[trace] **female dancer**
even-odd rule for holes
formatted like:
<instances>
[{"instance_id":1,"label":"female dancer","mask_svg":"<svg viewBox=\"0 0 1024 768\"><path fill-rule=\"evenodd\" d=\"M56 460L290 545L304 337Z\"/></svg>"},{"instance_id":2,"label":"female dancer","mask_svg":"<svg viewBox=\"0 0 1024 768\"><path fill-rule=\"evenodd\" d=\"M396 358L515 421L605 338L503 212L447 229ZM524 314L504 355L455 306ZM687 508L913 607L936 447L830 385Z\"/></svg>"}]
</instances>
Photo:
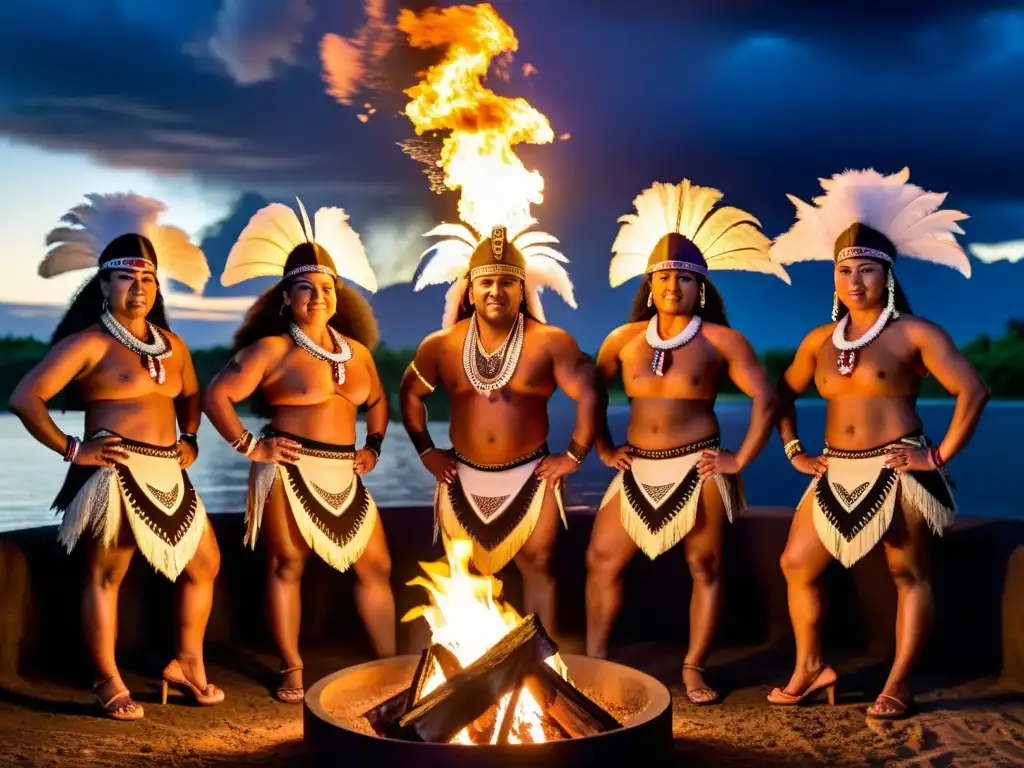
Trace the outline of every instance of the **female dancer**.
<instances>
[{"instance_id":1,"label":"female dancer","mask_svg":"<svg viewBox=\"0 0 1024 768\"><path fill-rule=\"evenodd\" d=\"M690 640L682 671L688 699L696 705L714 703L719 695L704 683L703 666L720 612L721 592L720 571L724 526L744 505L739 473L765 445L772 429L776 396L770 381L747 340L727 324L723 301L708 278L708 269L740 269L774 274L789 283L785 270L767 258L769 242L752 216L729 206L712 211L722 193L694 185L684 179L679 185L656 183L635 199L636 214L627 215L614 245L609 282L614 287L637 275L644 275L629 322L613 331L602 345L596 365L607 380L621 374L631 405L626 445L615 448L605 417L596 442L599 456L606 465L620 470L607 491L596 518L587 555L588 655L605 656L611 627L621 603L621 573L639 547L651 560L683 541L694 584L690 607ZM713 409L723 372L752 400L751 422L745 439L735 455L720 447L719 426Z\"/></svg>"},{"instance_id":2,"label":"female dancer","mask_svg":"<svg viewBox=\"0 0 1024 768\"><path fill-rule=\"evenodd\" d=\"M990 393L984 383L944 330L912 314L893 272L897 254L947 265L970 277L970 263L953 234L964 234L956 222L967 217L958 211L938 210L946 195L927 192L909 182L908 168L887 177L872 170L848 171L821 182L825 193L810 205L790 196L798 212L798 221L771 246L771 258L783 264L809 260L834 260L833 322L816 328L803 340L780 383L781 415L778 429L788 458L799 471L814 477L795 514L781 566L787 580L790 611L796 642L796 667L788 685L769 694L770 702L789 706L824 688L831 697L838 676L822 659L819 632L824 608L818 579L833 557L849 568L882 541L887 562L898 591L895 661L883 690L867 712L869 717L891 719L906 716L913 706L909 675L932 623L933 599L928 570L930 531L940 534L953 523L956 509L944 465L967 445ZM924 377L930 374L957 399L951 424L940 444L930 445L914 406ZM794 401L813 382L827 404L824 455L808 456L798 439Z\"/></svg>"},{"instance_id":3,"label":"female dancer","mask_svg":"<svg viewBox=\"0 0 1024 768\"><path fill-rule=\"evenodd\" d=\"M389 580L391 565L384 532L374 503L359 477L375 467L388 423L388 404L369 349L377 340L376 324L366 300L339 280L342 276L372 291L377 285L359 238L340 208L321 208L315 215L315 234L300 200L302 222L289 207L274 202L253 216L230 253L221 282L227 286L252 278L273 275L282 278L256 301L235 336L234 357L210 385L204 397L204 410L221 435L252 462L246 518L246 543L253 547L261 530L268 559L266 607L271 630L283 660L277 698L286 703L300 703L304 694L299 649L301 577L311 550L340 572L353 565L357 579L356 604L378 656L395 654L395 608ZM259 440L247 431L235 412L235 405L258 392L272 410L272 418ZM354 449L357 408L366 405L367 438L363 449ZM331 252L345 259L339 271Z\"/></svg>"},{"instance_id":4,"label":"female dancer","mask_svg":"<svg viewBox=\"0 0 1024 768\"><path fill-rule=\"evenodd\" d=\"M63 516L58 538L70 552L87 529L87 575L81 610L86 641L98 674L93 690L108 718L137 721L145 715L120 678L115 658L119 588L136 547L156 570L178 584L178 652L163 672L164 704L169 683L188 691L200 705L222 703L225 694L206 679L202 641L212 604L214 580L219 570L219 550L202 503L185 472L199 454L196 436L200 421L199 386L187 346L169 330L156 270L200 292L210 275L204 254L177 228L156 224L165 207L159 201L130 194L94 195L62 217L70 226L55 228L46 239L53 247L40 266L40 275L49 277L93 265L99 271L80 289L52 337L50 353L18 384L9 405L35 439L61 455L69 465L67 478L53 505ZM82 408L85 418L85 440L64 434L49 416L46 403L70 385L67 404Z\"/></svg>"}]
</instances>

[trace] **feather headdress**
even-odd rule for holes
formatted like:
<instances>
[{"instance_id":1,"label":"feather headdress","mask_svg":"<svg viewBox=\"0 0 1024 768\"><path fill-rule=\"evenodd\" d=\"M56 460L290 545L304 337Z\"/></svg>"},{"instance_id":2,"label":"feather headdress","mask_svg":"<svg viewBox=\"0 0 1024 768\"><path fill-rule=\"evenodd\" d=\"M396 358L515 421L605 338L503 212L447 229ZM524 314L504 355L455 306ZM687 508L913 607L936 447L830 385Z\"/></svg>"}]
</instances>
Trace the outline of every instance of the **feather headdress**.
<instances>
[{"instance_id":1,"label":"feather headdress","mask_svg":"<svg viewBox=\"0 0 1024 768\"><path fill-rule=\"evenodd\" d=\"M90 268L161 272L198 293L202 292L211 273L205 256L184 231L174 226L157 224L167 207L160 201L131 193L97 194L86 194L87 202L74 207L60 219L67 226L57 226L46 235L46 244L51 247L38 269L39 276L49 278L71 271Z\"/></svg>"},{"instance_id":2,"label":"feather headdress","mask_svg":"<svg viewBox=\"0 0 1024 768\"><path fill-rule=\"evenodd\" d=\"M811 205L791 195L786 195L797 209L797 220L788 231L777 238L769 252L774 262L785 264L814 260L841 261L847 258L871 258L893 264L898 254L908 257L944 265L957 270L967 278L972 274L970 260L954 237L964 232L956 222L970 217L959 211L939 208L946 198L946 193L929 192L909 182L909 169L887 176L872 169L850 170L819 181L826 194L813 198Z\"/></svg>"},{"instance_id":3,"label":"feather headdress","mask_svg":"<svg viewBox=\"0 0 1024 768\"><path fill-rule=\"evenodd\" d=\"M348 222L348 215L342 208L324 207L317 210L312 225L301 200L297 199L301 220L290 207L280 203L271 203L254 214L230 251L221 279L221 285L228 286L259 277L277 277L283 279L314 271L345 279L371 292L377 291L377 282L359 235ZM340 268L336 264L331 255L339 258Z\"/></svg>"},{"instance_id":4,"label":"feather headdress","mask_svg":"<svg viewBox=\"0 0 1024 768\"><path fill-rule=\"evenodd\" d=\"M609 269L610 284L614 288L634 277L664 269L685 269L707 276L708 270L726 269L750 271L774 274L788 284L790 280L784 269L768 258L769 239L761 232L759 221L751 215L734 207L716 207L723 194L716 189L694 185L686 178L678 184L656 182L633 200L636 212L620 217L621 226L612 247L613 255Z\"/></svg>"},{"instance_id":5,"label":"feather headdress","mask_svg":"<svg viewBox=\"0 0 1024 768\"><path fill-rule=\"evenodd\" d=\"M425 237L445 237L421 254L421 260L426 262L413 288L418 291L429 285L452 283L446 295L446 303L441 326L446 329L455 323L461 301L468 284L473 278L491 274L509 274L524 279L527 309L539 322L546 322L539 295L546 287L554 290L573 309L577 308L571 280L562 264L569 260L552 247L559 240L547 233L527 230L536 222L530 218L519 231L512 232L503 227L493 227L490 237L481 237L464 224L444 223L425 233Z\"/></svg>"}]
</instances>

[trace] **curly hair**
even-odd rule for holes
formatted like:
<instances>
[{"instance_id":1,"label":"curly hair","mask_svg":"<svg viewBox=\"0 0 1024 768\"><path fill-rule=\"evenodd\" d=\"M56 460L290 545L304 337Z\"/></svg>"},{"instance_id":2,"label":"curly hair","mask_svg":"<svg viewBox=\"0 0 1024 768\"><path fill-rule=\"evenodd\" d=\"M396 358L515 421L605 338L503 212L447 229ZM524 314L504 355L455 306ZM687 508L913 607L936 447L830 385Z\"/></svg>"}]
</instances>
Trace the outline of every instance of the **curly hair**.
<instances>
[{"instance_id":1,"label":"curly hair","mask_svg":"<svg viewBox=\"0 0 1024 768\"><path fill-rule=\"evenodd\" d=\"M243 349L266 337L288 334L291 321L291 313L284 303L283 296L295 278L280 281L263 293L249 309L234 336L230 356L234 356ZM335 278L337 305L336 313L328 320L328 325L346 337L353 339L372 350L379 340L379 329L370 304L360 293ZM251 409L258 417L272 418L274 410L258 387L248 399Z\"/></svg>"},{"instance_id":2,"label":"curly hair","mask_svg":"<svg viewBox=\"0 0 1024 768\"><path fill-rule=\"evenodd\" d=\"M705 293L705 304L702 309L697 301L693 309L693 313L700 316L702 320L724 326L729 327L723 299L711 281L700 275L695 275L698 282L698 289L703 285ZM648 306L648 297L652 294L649 275L640 285L636 294L629 319L629 323L647 321L657 313L656 307L652 304Z\"/></svg>"},{"instance_id":3,"label":"curly hair","mask_svg":"<svg viewBox=\"0 0 1024 768\"><path fill-rule=\"evenodd\" d=\"M913 314L906 295L894 274L894 304L895 308L900 314L909 315ZM844 303L840 300L838 304L837 320L841 319L849 313L849 310ZM892 265L884 262L879 262L883 268L887 277L892 268Z\"/></svg>"},{"instance_id":4,"label":"curly hair","mask_svg":"<svg viewBox=\"0 0 1024 768\"><path fill-rule=\"evenodd\" d=\"M100 283L110 280L109 272L98 271L79 288L51 336L50 343L51 348L64 339L97 324L104 310L104 299ZM62 411L75 411L84 410L85 402L77 385L73 382L55 398ZM146 320L159 328L170 331L163 295L158 286L153 307L147 315Z\"/></svg>"}]
</instances>

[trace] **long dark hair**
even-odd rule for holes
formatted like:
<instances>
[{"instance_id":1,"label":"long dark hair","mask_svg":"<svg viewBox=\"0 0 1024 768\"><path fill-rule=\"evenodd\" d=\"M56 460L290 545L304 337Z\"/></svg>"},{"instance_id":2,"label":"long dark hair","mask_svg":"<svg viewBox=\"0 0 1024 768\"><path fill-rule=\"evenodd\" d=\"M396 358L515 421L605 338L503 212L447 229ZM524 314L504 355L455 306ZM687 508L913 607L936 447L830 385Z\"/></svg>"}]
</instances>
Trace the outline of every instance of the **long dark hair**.
<instances>
[{"instance_id":1,"label":"long dark hair","mask_svg":"<svg viewBox=\"0 0 1024 768\"><path fill-rule=\"evenodd\" d=\"M699 306L699 297L695 304L692 312L701 317L705 321L729 327L723 299L711 281L702 276L695 274L698 284L698 292L703 285L705 294L705 304L703 308ZM652 303L648 306L648 298L652 292L649 275L641 283L635 296L629 320L630 323L646 321L657 314L657 309Z\"/></svg>"},{"instance_id":2,"label":"long dark hair","mask_svg":"<svg viewBox=\"0 0 1024 768\"><path fill-rule=\"evenodd\" d=\"M50 340L51 348L65 338L82 331L98 323L104 309L104 300L101 284L110 279L110 272L98 271L78 289L68 308L55 329ZM84 410L85 402L78 386L73 382L55 398L62 411L73 410ZM158 285L153 307L147 315L146 320L159 328L170 331L162 293Z\"/></svg>"},{"instance_id":3,"label":"long dark hair","mask_svg":"<svg viewBox=\"0 0 1024 768\"><path fill-rule=\"evenodd\" d=\"M284 293L290 288L293 279L280 281L262 294L250 308L234 335L230 356L264 338L288 333L292 317L283 300ZM335 278L337 305L336 311L327 324L346 337L353 339L372 350L379 339L379 329L370 304L357 291ZM248 399L252 411L260 417L271 418L274 410L258 388Z\"/></svg>"},{"instance_id":4,"label":"long dark hair","mask_svg":"<svg viewBox=\"0 0 1024 768\"><path fill-rule=\"evenodd\" d=\"M472 281L468 280L459 305L455 323L473 316L474 311L474 307L469 301L469 297L472 286ZM526 319L537 321L528 308L527 295L525 282L520 281L522 286L522 297L519 311L523 314Z\"/></svg>"},{"instance_id":5,"label":"long dark hair","mask_svg":"<svg viewBox=\"0 0 1024 768\"><path fill-rule=\"evenodd\" d=\"M893 273L894 285L894 304L895 308L900 314L911 315L913 314L907 298L898 280ZM843 302L839 299L838 304L837 320L841 319L850 312ZM883 262L879 262L883 267L884 273L887 278L892 269L892 265Z\"/></svg>"}]
</instances>

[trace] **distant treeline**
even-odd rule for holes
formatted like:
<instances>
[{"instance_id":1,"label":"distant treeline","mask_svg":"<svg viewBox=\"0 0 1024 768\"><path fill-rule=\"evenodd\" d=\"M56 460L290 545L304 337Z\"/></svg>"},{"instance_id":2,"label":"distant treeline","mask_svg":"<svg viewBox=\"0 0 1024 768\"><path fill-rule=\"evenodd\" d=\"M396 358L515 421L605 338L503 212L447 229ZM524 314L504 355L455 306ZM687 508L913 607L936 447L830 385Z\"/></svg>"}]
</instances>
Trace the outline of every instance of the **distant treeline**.
<instances>
[{"instance_id":1,"label":"distant treeline","mask_svg":"<svg viewBox=\"0 0 1024 768\"><path fill-rule=\"evenodd\" d=\"M962 350L990 387L996 399L1024 399L1024 319L1009 320L1004 335L997 338L982 335L964 346ZM7 336L0 338L0 403L6 403L17 382L45 355L49 345L31 338ZM415 351L411 349L392 349L381 343L374 351L374 357L385 389L388 394L393 418L399 418L397 393L401 378ZM225 346L191 350L200 383L205 386L227 362L229 351ZM793 350L768 350L760 357L771 379L776 381L793 358ZM431 419L448 419L449 405L445 392L439 388L426 401ZM949 396L932 377L927 377L920 396L939 398ZM730 381L724 380L722 394L740 394ZM621 381L611 382L610 389L613 396L622 396ZM50 405L55 408L61 408L59 396ZM817 397L813 387L804 396Z\"/></svg>"}]
</instances>

